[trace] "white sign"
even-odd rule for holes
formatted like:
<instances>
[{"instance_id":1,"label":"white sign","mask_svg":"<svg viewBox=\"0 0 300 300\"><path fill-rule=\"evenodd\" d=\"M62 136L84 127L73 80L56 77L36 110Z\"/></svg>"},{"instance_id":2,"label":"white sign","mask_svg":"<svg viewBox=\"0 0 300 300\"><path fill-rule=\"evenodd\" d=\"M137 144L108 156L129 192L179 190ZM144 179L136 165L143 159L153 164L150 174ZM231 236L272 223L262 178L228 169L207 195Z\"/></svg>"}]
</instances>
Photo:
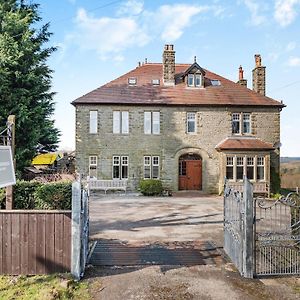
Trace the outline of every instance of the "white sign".
<instances>
[{"instance_id":1,"label":"white sign","mask_svg":"<svg viewBox=\"0 0 300 300\"><path fill-rule=\"evenodd\" d=\"M14 185L16 182L14 167L12 157L11 147L9 146L0 146L0 188L12 185Z\"/></svg>"}]
</instances>

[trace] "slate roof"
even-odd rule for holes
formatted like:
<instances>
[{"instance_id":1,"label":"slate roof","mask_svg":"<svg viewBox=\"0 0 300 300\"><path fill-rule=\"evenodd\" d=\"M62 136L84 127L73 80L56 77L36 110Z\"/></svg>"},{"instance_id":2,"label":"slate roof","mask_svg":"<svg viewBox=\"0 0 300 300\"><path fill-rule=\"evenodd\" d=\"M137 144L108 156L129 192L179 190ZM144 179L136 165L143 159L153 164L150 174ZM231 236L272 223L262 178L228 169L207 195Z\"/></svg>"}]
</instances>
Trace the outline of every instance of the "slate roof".
<instances>
[{"instance_id":1,"label":"slate roof","mask_svg":"<svg viewBox=\"0 0 300 300\"><path fill-rule=\"evenodd\" d=\"M73 105L84 104L109 104L144 105L163 105L208 106L244 106L285 107L282 103L268 97L259 94L210 71L205 69L205 88L195 88L187 87L185 82L179 82L174 86L164 86L162 78L163 72L163 68L161 63L147 63L96 89L72 102ZM176 64L176 74L175 78L179 78L192 64ZM137 78L137 84L133 86L128 85L128 79L132 77ZM220 80L221 86L216 86L211 85L211 80ZM152 85L152 79L160 79L160 85L156 86Z\"/></svg>"},{"instance_id":2,"label":"slate roof","mask_svg":"<svg viewBox=\"0 0 300 300\"><path fill-rule=\"evenodd\" d=\"M229 137L231 138L227 138L221 142L215 147L218 151L227 150L250 150L254 151L263 150L274 150L274 148L272 144L263 141L257 138L251 137Z\"/></svg>"}]
</instances>

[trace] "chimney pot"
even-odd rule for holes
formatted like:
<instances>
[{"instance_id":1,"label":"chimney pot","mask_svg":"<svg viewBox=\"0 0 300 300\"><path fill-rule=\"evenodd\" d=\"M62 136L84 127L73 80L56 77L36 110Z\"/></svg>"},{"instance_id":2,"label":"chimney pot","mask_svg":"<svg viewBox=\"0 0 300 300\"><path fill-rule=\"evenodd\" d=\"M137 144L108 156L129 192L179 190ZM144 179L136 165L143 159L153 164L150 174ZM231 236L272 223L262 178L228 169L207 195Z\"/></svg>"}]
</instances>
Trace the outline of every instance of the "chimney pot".
<instances>
[{"instance_id":1,"label":"chimney pot","mask_svg":"<svg viewBox=\"0 0 300 300\"><path fill-rule=\"evenodd\" d=\"M261 65L261 55L259 54L255 54L255 63L256 67L260 67Z\"/></svg>"},{"instance_id":2,"label":"chimney pot","mask_svg":"<svg viewBox=\"0 0 300 300\"><path fill-rule=\"evenodd\" d=\"M240 64L239 71L239 80L243 80L244 79L243 76L244 71L243 70L242 66Z\"/></svg>"},{"instance_id":3,"label":"chimney pot","mask_svg":"<svg viewBox=\"0 0 300 300\"><path fill-rule=\"evenodd\" d=\"M245 77L243 75L244 71L241 65L240 64L239 71L239 79L237 83L241 85L242 86L247 87L247 80L243 78Z\"/></svg>"},{"instance_id":4,"label":"chimney pot","mask_svg":"<svg viewBox=\"0 0 300 300\"><path fill-rule=\"evenodd\" d=\"M145 64L147 64L147 58L145 58Z\"/></svg>"}]
</instances>

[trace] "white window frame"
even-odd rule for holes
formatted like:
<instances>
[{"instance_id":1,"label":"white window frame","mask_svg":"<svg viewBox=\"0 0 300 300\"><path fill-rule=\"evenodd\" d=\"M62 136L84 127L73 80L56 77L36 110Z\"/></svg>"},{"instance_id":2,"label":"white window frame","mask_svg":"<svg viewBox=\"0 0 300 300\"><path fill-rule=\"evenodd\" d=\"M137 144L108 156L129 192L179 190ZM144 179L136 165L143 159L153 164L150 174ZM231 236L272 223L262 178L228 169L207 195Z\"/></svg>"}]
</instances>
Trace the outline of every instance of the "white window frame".
<instances>
[{"instance_id":1,"label":"white window frame","mask_svg":"<svg viewBox=\"0 0 300 300\"><path fill-rule=\"evenodd\" d=\"M257 157L256 168L256 179L258 182L262 182L266 180L266 157L262 155L258 155ZM264 175L262 179L258 179L258 168L261 167L263 168L263 173ZM260 157L262 159L262 163L259 162Z\"/></svg>"},{"instance_id":2,"label":"white window frame","mask_svg":"<svg viewBox=\"0 0 300 300\"><path fill-rule=\"evenodd\" d=\"M196 134L197 132L197 113L195 112L187 112L186 117L186 130L187 134ZM189 122L193 122L192 121L194 122L194 131L189 131ZM193 116L195 117L191 119L190 116L194 115Z\"/></svg>"},{"instance_id":3,"label":"white window frame","mask_svg":"<svg viewBox=\"0 0 300 300\"><path fill-rule=\"evenodd\" d=\"M92 134L97 134L98 132L98 111L96 110L93 110L89 111L89 133Z\"/></svg>"},{"instance_id":4,"label":"white window frame","mask_svg":"<svg viewBox=\"0 0 300 300\"><path fill-rule=\"evenodd\" d=\"M239 113L232 113L232 122L231 120L232 125L232 134L237 135L241 134L241 114ZM239 128L238 132L233 132L234 131L233 128L234 130L233 123L235 122L239 124Z\"/></svg>"},{"instance_id":5,"label":"white window frame","mask_svg":"<svg viewBox=\"0 0 300 300\"><path fill-rule=\"evenodd\" d=\"M160 177L160 156L154 155L155 156L146 155L143 159L143 167L144 179L159 179ZM158 175L157 177L153 177L153 170L155 166L158 170ZM149 177L146 177L145 174L145 167L149 168ZM157 163L153 162L157 159ZM148 162L146 164L146 158Z\"/></svg>"},{"instance_id":6,"label":"white window frame","mask_svg":"<svg viewBox=\"0 0 300 300\"><path fill-rule=\"evenodd\" d=\"M202 74L200 73L189 73L187 77L187 86L190 87L198 88L202 87ZM199 78L199 84L197 84L197 78ZM190 84L190 80L192 81Z\"/></svg>"},{"instance_id":7,"label":"white window frame","mask_svg":"<svg viewBox=\"0 0 300 300\"><path fill-rule=\"evenodd\" d=\"M238 165L238 160L239 158L243 160L243 176L247 175L247 167L249 166L253 167L253 178L249 179L253 182L265 182L266 180L266 157L268 157L264 154L249 155L245 154L246 155L236 154L227 154L226 156L225 177L227 174L227 166L231 166L232 165L228 165L228 158L233 157L233 179L228 179L231 181L236 182L240 182L243 180L241 179L237 179L237 168L238 166L242 167L242 165ZM264 178L262 179L258 179L258 167L263 167ZM251 164L247 164L249 163L249 159L253 159L252 160ZM262 162L259 161L261 158Z\"/></svg>"},{"instance_id":8,"label":"white window frame","mask_svg":"<svg viewBox=\"0 0 300 300\"><path fill-rule=\"evenodd\" d=\"M251 124L251 113L242 113L242 133L246 135L252 134L251 133L251 129L252 131ZM249 132L245 132L244 128L244 124L246 123L249 123ZM245 117L248 117L248 119L245 119Z\"/></svg>"},{"instance_id":9,"label":"white window frame","mask_svg":"<svg viewBox=\"0 0 300 300\"><path fill-rule=\"evenodd\" d=\"M187 83L189 87L194 87L195 81L194 83L195 77L194 79L194 74L188 74L188 79L187 77L188 82ZM192 81L191 85L190 83L190 78Z\"/></svg>"},{"instance_id":10,"label":"white window frame","mask_svg":"<svg viewBox=\"0 0 300 300\"><path fill-rule=\"evenodd\" d=\"M127 180L129 176L129 156L127 155L122 156L116 155L115 154L112 158L112 179L115 180ZM114 167L118 167L119 169L119 177L114 177ZM124 177L123 170L122 166L127 166L127 177ZM127 162L125 164L124 162L124 158L126 158ZM117 162L115 162L115 159L117 159Z\"/></svg>"},{"instance_id":11,"label":"white window frame","mask_svg":"<svg viewBox=\"0 0 300 300\"><path fill-rule=\"evenodd\" d=\"M227 167L232 167L232 178L228 178L227 179L231 181L234 180L235 169L234 165L235 157L233 155L229 155L227 156L226 157L226 170L225 168L226 177L227 177ZM233 161L229 162L229 160L230 159Z\"/></svg>"},{"instance_id":12,"label":"white window frame","mask_svg":"<svg viewBox=\"0 0 300 300\"><path fill-rule=\"evenodd\" d=\"M251 135L252 133L252 115L251 113L247 113L233 112L232 115L231 120L232 134L235 135ZM235 133L234 131L233 133L233 122L238 122L239 124L239 131ZM246 132L244 129L244 123L249 123L249 132ZM245 117L250 117L247 119L245 119Z\"/></svg>"},{"instance_id":13,"label":"white window frame","mask_svg":"<svg viewBox=\"0 0 300 300\"><path fill-rule=\"evenodd\" d=\"M148 134L159 135L160 133L160 111L144 111L144 134ZM149 130L147 127L148 121L150 124ZM155 125L159 125L157 127L158 130L154 129L156 128ZM146 116L148 116L147 118L146 120ZM156 118L158 115L158 119ZM148 130L145 129L147 128Z\"/></svg>"},{"instance_id":14,"label":"white window frame","mask_svg":"<svg viewBox=\"0 0 300 300\"><path fill-rule=\"evenodd\" d=\"M129 112L127 111L113 111L113 134L129 134ZM126 116L128 117L125 117Z\"/></svg>"},{"instance_id":15,"label":"white window frame","mask_svg":"<svg viewBox=\"0 0 300 300\"><path fill-rule=\"evenodd\" d=\"M245 173L248 179L252 181L256 180L255 179L255 156L249 155L247 156L246 157L246 173ZM248 175L248 167L252 167L253 171L253 178L249 178Z\"/></svg>"},{"instance_id":16,"label":"white window frame","mask_svg":"<svg viewBox=\"0 0 300 300\"><path fill-rule=\"evenodd\" d=\"M94 177L95 176L91 176L91 170L95 170L94 173L95 171L95 175L97 175L98 159L97 155L89 155L89 175L90 177Z\"/></svg>"}]
</instances>

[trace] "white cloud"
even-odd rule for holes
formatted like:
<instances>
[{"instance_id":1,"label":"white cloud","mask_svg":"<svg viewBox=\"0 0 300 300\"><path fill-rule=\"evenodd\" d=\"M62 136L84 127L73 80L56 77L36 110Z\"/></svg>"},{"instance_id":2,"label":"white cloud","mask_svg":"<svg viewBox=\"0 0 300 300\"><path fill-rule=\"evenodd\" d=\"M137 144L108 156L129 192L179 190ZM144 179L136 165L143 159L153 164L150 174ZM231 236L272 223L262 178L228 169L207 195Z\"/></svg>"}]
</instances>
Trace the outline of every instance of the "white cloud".
<instances>
[{"instance_id":1,"label":"white cloud","mask_svg":"<svg viewBox=\"0 0 300 300\"><path fill-rule=\"evenodd\" d=\"M122 51L132 47L143 46L155 39L160 39L165 42L173 42L180 38L188 27L192 27L195 23L199 22L200 15L203 20L209 12L213 17L221 18L224 13L224 11L220 5L199 5L177 4L159 6L156 10L145 10L141 0L129 0L122 5L116 13L116 17L95 17L82 8L78 10L75 20L75 29L73 33L69 35L67 43L75 43L81 49L92 50L96 51L102 60L111 59L117 62L123 61Z\"/></svg>"},{"instance_id":2,"label":"white cloud","mask_svg":"<svg viewBox=\"0 0 300 300\"><path fill-rule=\"evenodd\" d=\"M133 45L141 46L147 43L149 39L146 33L141 30L135 19L127 17L115 18L104 17L98 18L91 16L89 16L85 10L81 8L78 11L75 23L77 27L76 33L73 34L73 39L81 48L91 50L96 50L98 53L101 59L105 59L113 53L117 54L126 48ZM114 55L118 62L120 60L120 56Z\"/></svg>"},{"instance_id":3,"label":"white cloud","mask_svg":"<svg viewBox=\"0 0 300 300\"><path fill-rule=\"evenodd\" d=\"M275 9L274 16L275 20L279 23L280 26L285 27L291 24L295 19L297 15L296 9L298 4L300 4L300 0L276 0L275 5Z\"/></svg>"},{"instance_id":4,"label":"white cloud","mask_svg":"<svg viewBox=\"0 0 300 300\"><path fill-rule=\"evenodd\" d=\"M286 47L286 51L289 51L287 52L294 50L295 49L297 45L296 42L292 42L288 43Z\"/></svg>"},{"instance_id":5,"label":"white cloud","mask_svg":"<svg viewBox=\"0 0 300 300\"><path fill-rule=\"evenodd\" d=\"M128 0L128 1L122 4L117 13L117 15L137 15L141 13L143 11L144 7L144 1L134 0Z\"/></svg>"},{"instance_id":6,"label":"white cloud","mask_svg":"<svg viewBox=\"0 0 300 300\"><path fill-rule=\"evenodd\" d=\"M293 67L300 67L300 57L291 56L288 61L288 66Z\"/></svg>"},{"instance_id":7,"label":"white cloud","mask_svg":"<svg viewBox=\"0 0 300 300\"><path fill-rule=\"evenodd\" d=\"M207 12L210 8L207 6L197 6L182 4L176 4L174 5L163 5L155 12L153 16L156 23L162 30L160 34L162 40L172 42L176 40L182 36L184 29L192 25L193 21L192 18L200 13Z\"/></svg>"},{"instance_id":8,"label":"white cloud","mask_svg":"<svg viewBox=\"0 0 300 300\"><path fill-rule=\"evenodd\" d=\"M260 3L256 1L252 0L243 0L243 2L250 12L251 14L251 18L250 22L252 25L257 26L261 25L266 22L266 18L261 12L265 10L265 8L261 2Z\"/></svg>"}]
</instances>

